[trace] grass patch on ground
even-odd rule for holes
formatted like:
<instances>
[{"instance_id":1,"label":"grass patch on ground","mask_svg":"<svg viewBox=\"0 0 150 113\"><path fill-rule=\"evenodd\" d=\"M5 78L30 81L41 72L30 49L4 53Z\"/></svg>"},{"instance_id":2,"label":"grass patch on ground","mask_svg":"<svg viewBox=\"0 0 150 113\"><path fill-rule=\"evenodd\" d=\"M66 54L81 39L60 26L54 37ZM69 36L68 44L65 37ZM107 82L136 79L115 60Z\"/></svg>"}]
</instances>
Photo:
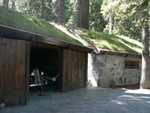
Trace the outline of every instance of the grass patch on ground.
<instances>
[{"instance_id":1,"label":"grass patch on ground","mask_svg":"<svg viewBox=\"0 0 150 113\"><path fill-rule=\"evenodd\" d=\"M29 31L44 35L50 36L61 40L68 41L68 42L77 44L82 45L82 43L75 39L67 35L63 32L57 28L53 25L49 23L44 20L37 18L34 17L29 15L22 14L18 12L13 11L2 6L0 6L0 24L2 24L18 28Z\"/></svg>"},{"instance_id":2,"label":"grass patch on ground","mask_svg":"<svg viewBox=\"0 0 150 113\"><path fill-rule=\"evenodd\" d=\"M105 33L93 31L86 30L84 29L80 29L81 32L87 37L91 40L101 49L105 49L115 51L125 52L136 53L141 53L141 42L136 41L138 40L131 39L127 37L123 37L112 35L107 34Z\"/></svg>"}]
</instances>

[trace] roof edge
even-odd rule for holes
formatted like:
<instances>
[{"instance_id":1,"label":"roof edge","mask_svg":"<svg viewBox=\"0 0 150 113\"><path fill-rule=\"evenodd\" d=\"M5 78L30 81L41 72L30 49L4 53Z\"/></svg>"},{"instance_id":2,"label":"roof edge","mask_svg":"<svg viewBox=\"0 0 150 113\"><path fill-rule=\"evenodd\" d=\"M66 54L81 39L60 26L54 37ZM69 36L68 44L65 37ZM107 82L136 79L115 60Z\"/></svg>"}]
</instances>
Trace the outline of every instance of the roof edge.
<instances>
[{"instance_id":1,"label":"roof edge","mask_svg":"<svg viewBox=\"0 0 150 113\"><path fill-rule=\"evenodd\" d=\"M15 38L16 39L27 40L31 41L35 41L44 43L54 45L68 49L69 49L85 52L92 52L93 50L92 48L76 44L67 42L67 41L62 40L54 38L55 37L52 37L40 34L29 31L24 30L19 28L16 28L14 27L1 24L0 25L0 34L1 36L13 39Z\"/></svg>"},{"instance_id":2,"label":"roof edge","mask_svg":"<svg viewBox=\"0 0 150 113\"><path fill-rule=\"evenodd\" d=\"M98 54L102 55L107 54L112 55L116 55L124 57L130 57L128 56L133 57L137 57L141 58L142 56L142 54L135 53L123 52L112 51L106 50L100 50L100 52Z\"/></svg>"}]
</instances>

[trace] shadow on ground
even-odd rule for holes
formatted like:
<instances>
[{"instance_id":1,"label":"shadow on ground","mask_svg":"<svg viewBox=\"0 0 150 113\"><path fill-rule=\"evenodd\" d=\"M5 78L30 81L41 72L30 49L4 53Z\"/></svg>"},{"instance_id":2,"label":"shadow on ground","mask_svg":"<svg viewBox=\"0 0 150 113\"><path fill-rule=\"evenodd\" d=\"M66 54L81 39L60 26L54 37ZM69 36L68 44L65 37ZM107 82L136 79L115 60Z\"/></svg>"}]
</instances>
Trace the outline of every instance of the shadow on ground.
<instances>
[{"instance_id":1,"label":"shadow on ground","mask_svg":"<svg viewBox=\"0 0 150 113\"><path fill-rule=\"evenodd\" d=\"M87 87L89 88L85 88L73 91L63 93L55 92L45 92L46 96L38 96L36 92L36 95L35 93L31 94L27 104L28 105L16 107L11 107L0 110L0 113L150 113L150 90L134 89L135 90L123 89L122 90L118 89L102 88L96 87Z\"/></svg>"}]
</instances>

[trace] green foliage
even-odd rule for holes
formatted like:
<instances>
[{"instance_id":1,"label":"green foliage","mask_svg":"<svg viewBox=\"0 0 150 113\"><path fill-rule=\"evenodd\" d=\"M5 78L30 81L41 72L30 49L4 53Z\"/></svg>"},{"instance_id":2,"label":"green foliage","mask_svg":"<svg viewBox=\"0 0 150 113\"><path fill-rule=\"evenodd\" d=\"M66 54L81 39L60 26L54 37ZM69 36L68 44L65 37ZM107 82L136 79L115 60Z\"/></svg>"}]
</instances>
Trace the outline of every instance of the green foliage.
<instances>
[{"instance_id":1,"label":"green foliage","mask_svg":"<svg viewBox=\"0 0 150 113\"><path fill-rule=\"evenodd\" d=\"M114 34L121 35L123 35L131 37L136 39L140 39L141 34L141 30L139 25L136 21L136 17L132 17L132 18L126 15L124 16L122 15L123 18L119 17L118 16L119 20L118 22L116 18L115 25L114 24L115 27Z\"/></svg>"},{"instance_id":2,"label":"green foliage","mask_svg":"<svg viewBox=\"0 0 150 113\"><path fill-rule=\"evenodd\" d=\"M146 4L148 4L148 0L144 0L144 1L142 4L141 1L135 0L104 0L103 4L102 5L102 12L106 19L109 18L110 15L113 15L114 17L114 22L113 26L114 28L113 32L116 34L119 34L129 36L133 38L136 38L141 39L141 29L143 24L142 11L147 10L148 10L149 12L150 8L146 7ZM108 31L108 26L107 25L105 31ZM106 24L108 25L110 23ZM148 23L147 21L146 23Z\"/></svg>"},{"instance_id":3,"label":"green foliage","mask_svg":"<svg viewBox=\"0 0 150 113\"><path fill-rule=\"evenodd\" d=\"M34 17L29 15L22 15L22 14L11 10L4 7L0 7L0 24L3 24L19 28L30 31L45 35L49 36L63 40L67 41L72 43L81 44L80 42L70 37L55 27L44 20L37 18Z\"/></svg>"},{"instance_id":4,"label":"green foliage","mask_svg":"<svg viewBox=\"0 0 150 113\"><path fill-rule=\"evenodd\" d=\"M90 22L89 20L90 25L90 29L97 31L103 31L105 27L106 22L105 22L101 12L101 6L103 1L101 0L91 0L90 3Z\"/></svg>"},{"instance_id":5,"label":"green foliage","mask_svg":"<svg viewBox=\"0 0 150 113\"><path fill-rule=\"evenodd\" d=\"M44 0L44 12L42 9L42 0L15 0L14 10L19 12L29 14L36 17L45 19L46 21L55 22L55 23L57 22L58 12L58 0ZM102 31L103 31L104 28L106 23L103 18L102 14L100 13L101 5L103 1L104 0L91 0L90 3L90 15L89 19L90 27L91 30ZM77 0L65 0L65 9L64 25L67 26L76 26L77 22ZM10 0L9 8L12 8L12 0ZM40 13L45 12L42 14Z\"/></svg>"},{"instance_id":6,"label":"green foliage","mask_svg":"<svg viewBox=\"0 0 150 113\"><path fill-rule=\"evenodd\" d=\"M17 0L15 4L16 4L15 9L15 10L20 12L22 13L26 13L36 17L41 18L41 16L41 15L43 15L42 18L46 20L46 21L55 22L55 23L57 22L58 12L58 0L45 0L44 3L44 10L43 14L41 14L42 13L41 9L42 11L42 5L41 0ZM69 0L65 0L65 18L64 16L65 21L65 25L67 26L74 25L75 27L76 23L76 14L77 12L76 7L76 3Z\"/></svg>"},{"instance_id":7,"label":"green foliage","mask_svg":"<svg viewBox=\"0 0 150 113\"><path fill-rule=\"evenodd\" d=\"M19 5L20 4L22 3L22 5L20 5L16 6L20 9L20 12L29 14L36 17L41 18L41 14L42 15L44 16L42 18L48 21L52 21L56 22L57 18L57 12L56 7L58 7L58 3L56 1L52 2L52 0L45 0L44 2L43 15L42 12L42 7L41 9L42 5L41 0L35 0L37 1L33 0L27 0L23 1L17 1ZM17 8L16 10L18 11Z\"/></svg>"},{"instance_id":8,"label":"green foliage","mask_svg":"<svg viewBox=\"0 0 150 113\"><path fill-rule=\"evenodd\" d=\"M110 35L105 33L100 32L96 32L83 29L80 29L83 34L94 42L99 48L104 49L112 50L117 51L128 52L137 53L141 53L141 48L140 44L142 44L136 40L131 39L126 37L124 38L120 38L114 35Z\"/></svg>"},{"instance_id":9,"label":"green foliage","mask_svg":"<svg viewBox=\"0 0 150 113\"><path fill-rule=\"evenodd\" d=\"M68 26L75 26L77 22L76 21L77 12L76 5L77 5L76 2L73 2L69 0L65 0L65 25Z\"/></svg>"}]
</instances>

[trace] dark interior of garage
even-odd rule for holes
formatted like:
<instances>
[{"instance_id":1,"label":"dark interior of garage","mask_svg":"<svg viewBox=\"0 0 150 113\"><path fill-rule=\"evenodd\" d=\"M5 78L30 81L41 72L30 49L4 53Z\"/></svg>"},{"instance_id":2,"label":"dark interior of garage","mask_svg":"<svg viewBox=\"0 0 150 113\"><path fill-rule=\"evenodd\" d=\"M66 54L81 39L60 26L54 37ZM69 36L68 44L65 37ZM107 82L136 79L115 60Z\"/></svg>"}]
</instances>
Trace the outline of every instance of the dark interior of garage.
<instances>
[{"instance_id":1,"label":"dark interior of garage","mask_svg":"<svg viewBox=\"0 0 150 113\"><path fill-rule=\"evenodd\" d=\"M29 86L29 91L32 92L37 92L41 91L41 87L43 87L43 90L44 92L49 91L60 91L61 87L61 54L60 50L55 48L56 49L50 48L34 46L31 46L30 51L30 69Z\"/></svg>"}]
</instances>

